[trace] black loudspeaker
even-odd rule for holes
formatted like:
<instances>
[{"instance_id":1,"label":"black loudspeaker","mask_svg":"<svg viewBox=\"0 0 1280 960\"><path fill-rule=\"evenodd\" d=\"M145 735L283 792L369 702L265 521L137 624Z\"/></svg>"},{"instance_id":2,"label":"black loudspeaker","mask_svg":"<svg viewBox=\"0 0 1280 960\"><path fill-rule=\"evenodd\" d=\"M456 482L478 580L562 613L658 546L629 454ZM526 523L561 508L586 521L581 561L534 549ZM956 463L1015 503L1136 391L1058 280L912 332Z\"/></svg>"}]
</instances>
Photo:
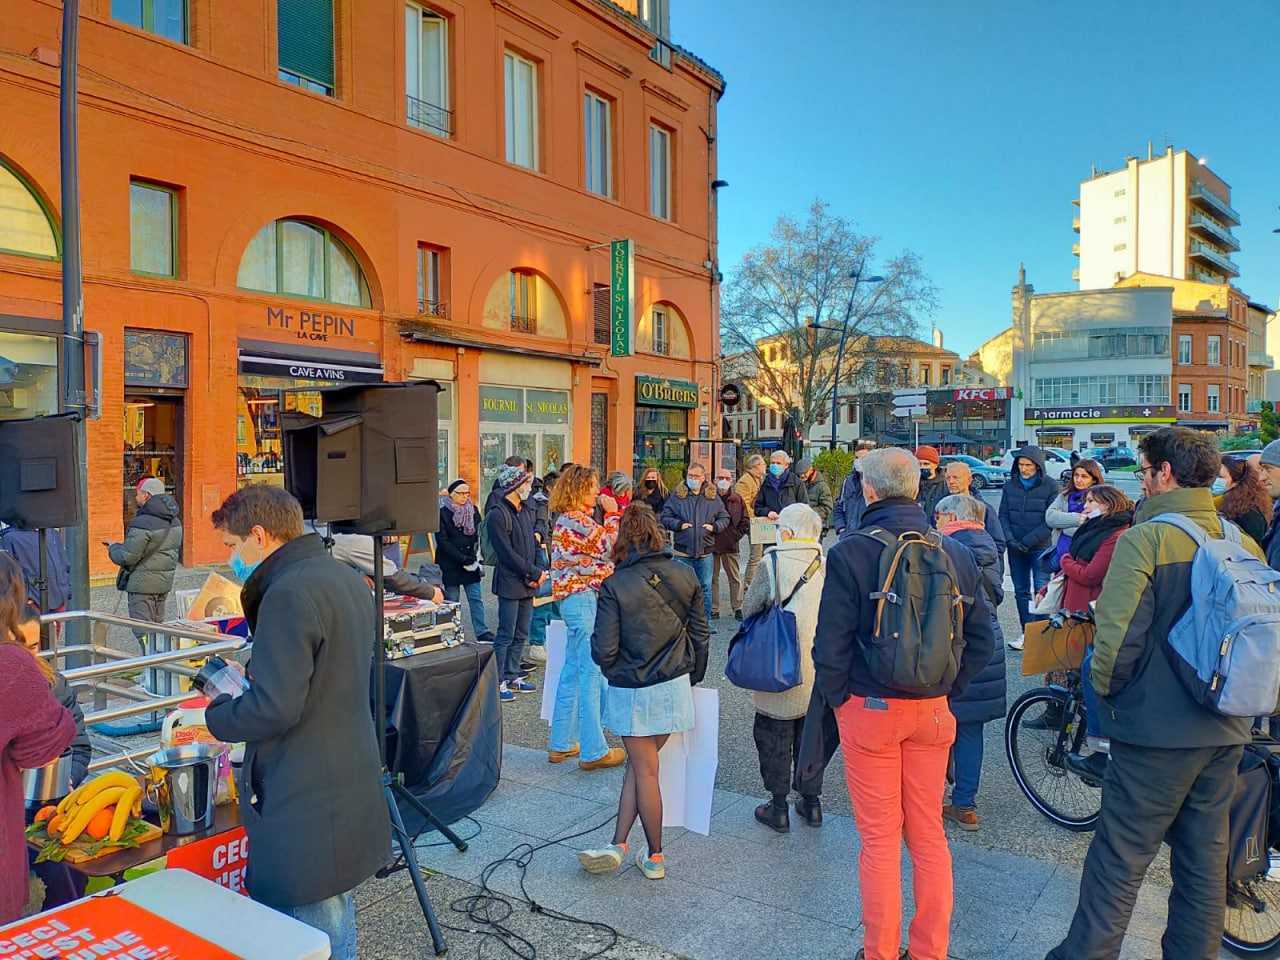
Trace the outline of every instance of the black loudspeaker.
<instances>
[{"instance_id":1,"label":"black loudspeaker","mask_svg":"<svg viewBox=\"0 0 1280 960\"><path fill-rule=\"evenodd\" d=\"M439 386L433 380L321 389L323 412L319 418L293 413L282 417L286 488L301 502L305 518L332 524L333 532L394 535L437 531L439 520L437 465L437 409Z\"/></svg>"},{"instance_id":2,"label":"black loudspeaker","mask_svg":"<svg viewBox=\"0 0 1280 960\"><path fill-rule=\"evenodd\" d=\"M75 425L79 414L66 414L28 419L0 421L0 521L27 529L68 527L78 525L84 516L76 475L80 462Z\"/></svg>"}]
</instances>

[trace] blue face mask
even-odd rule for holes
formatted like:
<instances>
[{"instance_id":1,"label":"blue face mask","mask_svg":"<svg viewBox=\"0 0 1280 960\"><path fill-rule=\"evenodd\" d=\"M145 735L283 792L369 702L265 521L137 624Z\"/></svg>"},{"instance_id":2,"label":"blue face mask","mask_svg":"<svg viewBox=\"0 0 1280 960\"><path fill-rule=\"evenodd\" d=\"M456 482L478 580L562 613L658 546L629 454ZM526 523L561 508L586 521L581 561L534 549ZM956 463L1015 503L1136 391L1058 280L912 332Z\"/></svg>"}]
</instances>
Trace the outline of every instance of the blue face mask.
<instances>
[{"instance_id":1,"label":"blue face mask","mask_svg":"<svg viewBox=\"0 0 1280 960\"><path fill-rule=\"evenodd\" d=\"M785 465L778 463L771 463L768 468L771 475L775 477L780 477L787 469Z\"/></svg>"},{"instance_id":2,"label":"blue face mask","mask_svg":"<svg viewBox=\"0 0 1280 960\"><path fill-rule=\"evenodd\" d=\"M701 486L703 481L692 478L686 478L686 484L690 491L696 492Z\"/></svg>"},{"instance_id":3,"label":"blue face mask","mask_svg":"<svg viewBox=\"0 0 1280 960\"><path fill-rule=\"evenodd\" d=\"M242 547L234 551L229 560L229 566L234 577L241 583L245 583L262 562L261 560L251 563L245 562L241 556Z\"/></svg>"}]
</instances>

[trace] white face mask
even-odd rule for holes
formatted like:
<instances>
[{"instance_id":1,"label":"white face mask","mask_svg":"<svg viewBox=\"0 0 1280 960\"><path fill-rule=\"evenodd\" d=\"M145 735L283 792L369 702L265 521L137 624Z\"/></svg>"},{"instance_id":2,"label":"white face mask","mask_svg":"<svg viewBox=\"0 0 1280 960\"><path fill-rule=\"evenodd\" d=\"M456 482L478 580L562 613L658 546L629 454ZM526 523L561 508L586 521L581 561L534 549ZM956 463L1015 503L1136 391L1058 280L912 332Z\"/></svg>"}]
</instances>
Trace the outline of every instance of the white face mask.
<instances>
[{"instance_id":1,"label":"white face mask","mask_svg":"<svg viewBox=\"0 0 1280 960\"><path fill-rule=\"evenodd\" d=\"M716 486L720 493L727 493L731 486L731 481L725 479L721 479L716 482Z\"/></svg>"},{"instance_id":2,"label":"white face mask","mask_svg":"<svg viewBox=\"0 0 1280 960\"><path fill-rule=\"evenodd\" d=\"M516 491L519 500L523 502L528 500L532 491L532 484L530 483L521 487Z\"/></svg>"},{"instance_id":3,"label":"white face mask","mask_svg":"<svg viewBox=\"0 0 1280 960\"><path fill-rule=\"evenodd\" d=\"M1099 517L1103 515L1103 510L1096 506L1087 507L1083 512L1083 514L1086 518L1091 519Z\"/></svg>"}]
</instances>

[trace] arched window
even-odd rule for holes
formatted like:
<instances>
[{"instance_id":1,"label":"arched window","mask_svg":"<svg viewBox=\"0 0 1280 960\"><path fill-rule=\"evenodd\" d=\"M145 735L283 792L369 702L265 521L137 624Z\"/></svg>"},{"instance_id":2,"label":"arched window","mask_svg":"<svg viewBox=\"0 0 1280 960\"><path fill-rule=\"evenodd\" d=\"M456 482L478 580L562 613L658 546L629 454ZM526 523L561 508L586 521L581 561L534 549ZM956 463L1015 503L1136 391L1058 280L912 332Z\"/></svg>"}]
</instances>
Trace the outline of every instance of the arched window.
<instances>
[{"instance_id":1,"label":"arched window","mask_svg":"<svg viewBox=\"0 0 1280 960\"><path fill-rule=\"evenodd\" d=\"M636 331L635 346L636 351L689 360L692 355L688 326L682 314L671 303L659 302L650 306L641 317Z\"/></svg>"},{"instance_id":2,"label":"arched window","mask_svg":"<svg viewBox=\"0 0 1280 960\"><path fill-rule=\"evenodd\" d=\"M369 288L359 263L344 243L323 227L302 220L282 219L266 224L250 241L240 263L236 284L241 288L361 307L371 307Z\"/></svg>"},{"instance_id":3,"label":"arched window","mask_svg":"<svg viewBox=\"0 0 1280 960\"><path fill-rule=\"evenodd\" d=\"M53 259L59 258L58 240L49 215L26 181L0 159L0 252Z\"/></svg>"}]
</instances>

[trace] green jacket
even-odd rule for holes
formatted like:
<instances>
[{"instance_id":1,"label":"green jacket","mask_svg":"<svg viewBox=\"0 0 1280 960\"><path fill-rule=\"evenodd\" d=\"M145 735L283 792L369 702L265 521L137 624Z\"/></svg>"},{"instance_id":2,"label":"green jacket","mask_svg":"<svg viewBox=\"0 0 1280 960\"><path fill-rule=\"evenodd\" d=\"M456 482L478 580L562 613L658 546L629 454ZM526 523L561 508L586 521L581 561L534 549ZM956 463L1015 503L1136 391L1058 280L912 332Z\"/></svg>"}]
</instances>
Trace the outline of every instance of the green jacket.
<instances>
[{"instance_id":1,"label":"green jacket","mask_svg":"<svg viewBox=\"0 0 1280 960\"><path fill-rule=\"evenodd\" d=\"M820 472L817 477L811 482L806 481L806 489L809 506L820 516L824 530L830 525L830 520L834 507L834 501L831 489L828 483Z\"/></svg>"},{"instance_id":2,"label":"green jacket","mask_svg":"<svg viewBox=\"0 0 1280 960\"><path fill-rule=\"evenodd\" d=\"M1101 722L1103 733L1124 743L1160 748L1212 747L1246 743L1250 740L1250 720L1223 717L1207 710L1194 701L1171 667L1166 639L1172 626L1190 606L1191 566L1197 547L1188 535L1167 524L1146 522L1163 513L1181 513L1200 525L1214 538L1221 537L1221 525L1208 488L1182 488L1147 499L1137 513L1134 526L1119 537L1096 607L1096 629L1091 677L1094 688L1104 698ZM1243 542L1261 558L1263 552L1246 537Z\"/></svg>"},{"instance_id":3,"label":"green jacket","mask_svg":"<svg viewBox=\"0 0 1280 960\"><path fill-rule=\"evenodd\" d=\"M183 531L177 502L168 494L153 495L138 511L127 527L124 542L108 545L109 557L114 564L128 570L126 591L132 594L167 595L173 588L176 569L180 561L183 539Z\"/></svg>"}]
</instances>

